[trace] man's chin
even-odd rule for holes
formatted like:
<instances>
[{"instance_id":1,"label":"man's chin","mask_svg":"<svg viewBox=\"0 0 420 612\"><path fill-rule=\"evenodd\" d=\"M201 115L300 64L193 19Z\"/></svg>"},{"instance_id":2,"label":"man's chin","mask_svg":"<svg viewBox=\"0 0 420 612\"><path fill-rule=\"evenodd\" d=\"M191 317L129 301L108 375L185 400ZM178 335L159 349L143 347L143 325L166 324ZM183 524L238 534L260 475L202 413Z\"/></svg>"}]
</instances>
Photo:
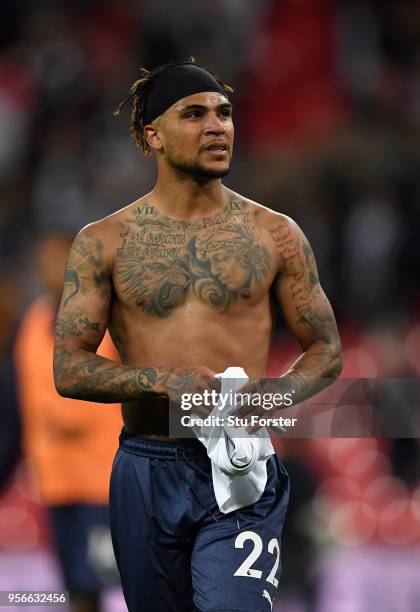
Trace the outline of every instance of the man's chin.
<instances>
[{"instance_id":1,"label":"man's chin","mask_svg":"<svg viewBox=\"0 0 420 612\"><path fill-rule=\"evenodd\" d=\"M179 164L175 163L174 165L177 169L185 171L198 178L209 179L216 179L225 177L230 171L231 167L231 163L218 167L215 163L214 165L210 164L208 165L196 163L197 164Z\"/></svg>"},{"instance_id":2,"label":"man's chin","mask_svg":"<svg viewBox=\"0 0 420 612\"><path fill-rule=\"evenodd\" d=\"M222 178L226 176L230 171L230 165L223 168L219 168L203 166L197 166L197 175L206 178Z\"/></svg>"}]
</instances>

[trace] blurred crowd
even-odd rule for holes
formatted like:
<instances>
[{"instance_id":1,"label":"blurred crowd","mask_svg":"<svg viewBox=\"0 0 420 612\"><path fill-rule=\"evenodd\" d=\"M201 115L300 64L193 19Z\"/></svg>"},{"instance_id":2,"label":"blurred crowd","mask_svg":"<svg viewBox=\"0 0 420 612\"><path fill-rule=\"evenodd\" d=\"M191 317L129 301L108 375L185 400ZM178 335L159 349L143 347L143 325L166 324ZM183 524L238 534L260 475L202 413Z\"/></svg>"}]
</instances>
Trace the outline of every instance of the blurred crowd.
<instances>
[{"instance_id":1,"label":"blurred crowd","mask_svg":"<svg viewBox=\"0 0 420 612\"><path fill-rule=\"evenodd\" d=\"M126 205L152 188L155 176L153 161L139 153L129 135L129 112L114 118L113 112L139 74L139 69L193 56L233 87L236 141L232 171L225 181L229 187L271 208L292 216L301 226L314 248L322 283L336 313L344 345L345 377L419 377L420 365L420 285L417 278L420 255L420 0L411 0L166 0L2 0L0 7L0 364L7 382L14 376L10 352L22 313L41 292L34 256L41 235L59 233L73 235L84 225ZM290 509L285 562L285 587L291 611L312 610L316 599L322 612L388 610L356 574L355 546L370 545L365 571L375 584L378 561L398 552L401 567L411 568L420 538L420 453L416 440L364 441L360 447L335 440L285 443L279 446L296 486ZM16 460L19 423L10 412L9 384L4 384L0 400L3 457L0 478L5 483ZM278 320L270 367L271 374L279 373L297 351ZM28 505L19 471L0 507L0 520L6 504ZM404 607L393 604L392 611L415 612L415 591L407 568ZM343 557L331 557L331 547L351 543ZM355 574L338 577L335 572L351 563ZM409 536L392 531L404 522L410 525ZM5 550L23 548L18 535ZM336 599L350 597L348 607L338 608ZM42 528L32 548L43 544ZM355 455L365 458L349 468Z\"/></svg>"}]
</instances>

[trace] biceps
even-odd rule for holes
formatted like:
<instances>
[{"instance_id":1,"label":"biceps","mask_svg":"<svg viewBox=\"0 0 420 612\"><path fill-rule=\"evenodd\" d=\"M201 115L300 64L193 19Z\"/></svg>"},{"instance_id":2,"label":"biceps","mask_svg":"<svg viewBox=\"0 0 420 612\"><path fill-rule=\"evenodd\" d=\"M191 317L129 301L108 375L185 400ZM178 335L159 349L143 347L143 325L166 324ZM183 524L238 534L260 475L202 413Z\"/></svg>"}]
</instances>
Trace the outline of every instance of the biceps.
<instances>
[{"instance_id":1,"label":"biceps","mask_svg":"<svg viewBox=\"0 0 420 612\"><path fill-rule=\"evenodd\" d=\"M334 314L328 299L318 282L314 284L299 281L295 276L287 276L277 282L276 293L286 324L304 350L316 340L322 340L327 343L333 342L338 335Z\"/></svg>"}]
</instances>

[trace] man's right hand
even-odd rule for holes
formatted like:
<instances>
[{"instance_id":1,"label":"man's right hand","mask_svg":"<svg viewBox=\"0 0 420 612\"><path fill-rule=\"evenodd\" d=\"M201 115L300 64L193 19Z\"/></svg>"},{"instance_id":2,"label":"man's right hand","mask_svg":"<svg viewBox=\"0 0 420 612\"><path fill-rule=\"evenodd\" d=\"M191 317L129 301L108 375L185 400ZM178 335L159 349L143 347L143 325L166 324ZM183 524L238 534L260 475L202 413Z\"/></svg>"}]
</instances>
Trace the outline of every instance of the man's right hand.
<instances>
[{"instance_id":1,"label":"man's right hand","mask_svg":"<svg viewBox=\"0 0 420 612\"><path fill-rule=\"evenodd\" d=\"M195 393L205 397L204 393L208 390L207 399L212 391L220 392L220 380L214 376L218 373L205 366L200 366L195 368L178 368L169 371L165 381L162 385L162 392L168 396L170 401L174 403L176 407L180 407L182 398L187 395L190 399ZM202 417L209 416L215 405L208 402L199 402L194 402L194 406L191 411Z\"/></svg>"}]
</instances>

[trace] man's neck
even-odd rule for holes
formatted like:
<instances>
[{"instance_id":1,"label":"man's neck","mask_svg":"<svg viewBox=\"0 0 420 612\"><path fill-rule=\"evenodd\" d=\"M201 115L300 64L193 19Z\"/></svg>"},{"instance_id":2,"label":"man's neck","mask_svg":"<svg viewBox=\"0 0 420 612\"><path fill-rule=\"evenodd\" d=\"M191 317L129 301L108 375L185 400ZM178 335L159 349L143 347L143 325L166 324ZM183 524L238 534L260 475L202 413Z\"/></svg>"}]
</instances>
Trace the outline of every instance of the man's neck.
<instances>
[{"instance_id":1,"label":"man's neck","mask_svg":"<svg viewBox=\"0 0 420 612\"><path fill-rule=\"evenodd\" d=\"M155 201L157 207L161 213L167 216L183 220L192 220L215 213L217 210L221 209L227 204L228 198L227 190L222 184L220 179L199 180L189 176L184 177L158 178L157 182L148 199Z\"/></svg>"}]
</instances>

